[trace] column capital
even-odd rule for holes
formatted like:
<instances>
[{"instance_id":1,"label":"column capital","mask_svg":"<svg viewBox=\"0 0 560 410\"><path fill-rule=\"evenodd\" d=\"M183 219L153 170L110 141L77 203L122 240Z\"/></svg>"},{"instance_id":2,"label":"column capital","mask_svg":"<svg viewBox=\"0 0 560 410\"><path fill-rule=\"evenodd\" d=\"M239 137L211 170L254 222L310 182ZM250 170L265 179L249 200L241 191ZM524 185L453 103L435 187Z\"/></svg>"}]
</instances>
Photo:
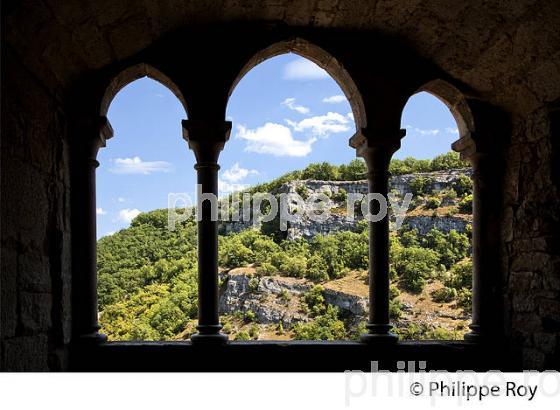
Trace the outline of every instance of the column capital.
<instances>
[{"instance_id":1,"label":"column capital","mask_svg":"<svg viewBox=\"0 0 560 410\"><path fill-rule=\"evenodd\" d=\"M190 149L194 151L196 158L199 163L217 162L219 154L228 140L230 135L232 125L231 121L192 120L182 120L183 137L187 142Z\"/></svg>"},{"instance_id":2,"label":"column capital","mask_svg":"<svg viewBox=\"0 0 560 410\"><path fill-rule=\"evenodd\" d=\"M349 139L350 146L356 149L356 155L365 159L370 171L387 171L392 155L401 147L401 140L406 134L406 129L385 130L367 127L358 131Z\"/></svg>"},{"instance_id":3,"label":"column capital","mask_svg":"<svg viewBox=\"0 0 560 410\"><path fill-rule=\"evenodd\" d=\"M76 134L81 136L77 138L78 147L84 150L89 160L96 160L99 149L106 146L106 141L112 138L114 134L113 129L107 117L105 116L98 116L96 117L79 117L75 123Z\"/></svg>"},{"instance_id":4,"label":"column capital","mask_svg":"<svg viewBox=\"0 0 560 410\"><path fill-rule=\"evenodd\" d=\"M492 162L500 157L500 154L503 149L503 142L488 135L476 132L470 132L452 143L452 149L460 154L460 158L469 162L473 168L477 168L478 166L484 158L492 158Z\"/></svg>"}]
</instances>

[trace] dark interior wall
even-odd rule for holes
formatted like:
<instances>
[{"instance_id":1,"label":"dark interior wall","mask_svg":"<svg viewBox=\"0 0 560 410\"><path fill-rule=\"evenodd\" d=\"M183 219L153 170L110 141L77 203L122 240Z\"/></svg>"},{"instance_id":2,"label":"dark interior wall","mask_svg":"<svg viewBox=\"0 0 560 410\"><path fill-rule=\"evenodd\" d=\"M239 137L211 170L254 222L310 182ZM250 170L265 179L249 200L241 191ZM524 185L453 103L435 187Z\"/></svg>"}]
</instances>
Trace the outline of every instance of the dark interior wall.
<instances>
[{"instance_id":1,"label":"dark interior wall","mask_svg":"<svg viewBox=\"0 0 560 410\"><path fill-rule=\"evenodd\" d=\"M560 96L560 10L550 1L513 2L492 10L468 1L454 9L440 2L416 2L391 8L390 2L378 1L375 11L365 2L342 0L326 10L315 10L317 1L295 7L292 1L274 1L278 6L264 7L262 0L247 3L245 9L234 1L168 6L174 2L94 2L86 6L76 1L15 1L6 27L4 23L2 55L1 258L1 368L8 370L54 370L68 368L66 346L69 342L71 311L70 197L68 137L63 95L78 80L104 70L112 73L176 28L203 23L281 21L285 31L296 25L320 39L320 30L339 27L379 34L379 43L394 51L391 57L381 55L384 48L371 42L348 41L338 48L330 39L324 43L343 55L343 64L362 85L386 84L384 75L393 74L383 99L372 91L362 97L369 103L371 115L391 98L390 87L413 92L412 82L403 87L402 81L418 74L418 65L407 63L410 50L415 50L433 66L479 99L486 100L506 111L512 122L511 141L507 149L504 191L504 216L501 222L503 251L502 264L505 343L512 348L512 360L519 360L527 368L560 368L560 233L559 130L558 100ZM216 53L209 62L193 56L192 38L197 38L196 48L210 54L209 37L195 33L169 52L166 61L159 61L161 49L153 51L153 63L160 62L166 74L189 72L178 65L198 61L193 73L204 73L204 77L190 76L182 85L186 95L192 92L191 84L201 83L200 95L209 91L203 86L217 83L213 75L235 68L220 65L241 53L231 47L231 55ZM263 43L263 36L251 35L244 43L246 58ZM389 44L387 34L400 35L408 45L407 50ZM216 28L213 41L223 42ZM361 70L365 60L373 66ZM355 75L363 70L363 79Z\"/></svg>"},{"instance_id":2,"label":"dark interior wall","mask_svg":"<svg viewBox=\"0 0 560 410\"><path fill-rule=\"evenodd\" d=\"M542 107L522 117L515 117L511 144L507 157L507 172L505 182L505 198L503 228L505 253L503 259L505 276L504 281L505 319L506 335L515 355L519 354L524 368L560 368L560 186L553 180L558 166L553 142L560 137L551 127L551 114L544 101Z\"/></svg>"},{"instance_id":3,"label":"dark interior wall","mask_svg":"<svg viewBox=\"0 0 560 410\"><path fill-rule=\"evenodd\" d=\"M70 248L68 154L65 131L65 118L59 102L53 93L21 63L16 55L3 49L2 105L1 194L1 368L7 370L55 370L65 367L65 356L63 345L69 341L70 297Z\"/></svg>"}]
</instances>

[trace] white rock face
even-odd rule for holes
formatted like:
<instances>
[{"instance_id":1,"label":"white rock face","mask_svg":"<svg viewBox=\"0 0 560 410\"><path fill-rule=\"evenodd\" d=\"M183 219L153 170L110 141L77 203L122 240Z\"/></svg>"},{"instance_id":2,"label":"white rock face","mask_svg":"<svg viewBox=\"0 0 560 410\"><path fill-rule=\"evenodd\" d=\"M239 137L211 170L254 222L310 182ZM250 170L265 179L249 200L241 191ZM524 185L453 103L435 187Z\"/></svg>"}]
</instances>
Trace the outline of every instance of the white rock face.
<instances>
[{"instance_id":1,"label":"white rock face","mask_svg":"<svg viewBox=\"0 0 560 410\"><path fill-rule=\"evenodd\" d=\"M285 237L290 240L300 238L310 239L317 235L323 235L342 230L349 230L353 231L357 229L357 222L364 218L357 212L354 220L349 220L346 214L347 204L330 199L328 205L331 209L330 215L323 221L311 220L308 216L311 212L311 208L308 204L302 211L303 216L295 221L288 221ZM402 197L407 193L412 192L411 183L416 178L422 177L431 181L431 188L434 193L447 189L451 189L458 177L465 175L471 177L472 169L458 169L453 170L395 176L390 178L389 189L400 197L399 203L402 203ZM368 188L366 180L356 181L329 181L307 180L294 180L282 185L274 194L289 193L297 193L299 187L305 186L308 196L323 193L331 198L337 194L343 189L348 194L367 194ZM424 235L434 227L446 233L453 229L460 233L464 232L469 222L468 218L456 216L434 216L422 215L418 216L406 216L403 223L418 230L419 234ZM221 231L225 234L239 232L253 226L250 221L243 221L235 222L231 221L221 223ZM451 201L444 199L442 206L452 205ZM337 208L339 212L331 210ZM390 219L394 221L392 214Z\"/></svg>"},{"instance_id":2,"label":"white rock face","mask_svg":"<svg viewBox=\"0 0 560 410\"><path fill-rule=\"evenodd\" d=\"M313 284L302 279L288 278L277 276L272 277L268 276L259 277L248 274L230 273L222 274L222 279L227 282L221 292L219 303L220 314L233 314L240 312L252 311L255 315L255 322L262 324L272 324L281 322L285 326L298 322L306 322L310 320L309 316L301 311L301 296L311 288ZM337 306L343 315L351 315L357 320L366 318L368 309L368 302L366 298L330 289L325 289L324 294L326 304ZM249 285L253 279L253 286ZM256 287L254 281L258 281Z\"/></svg>"}]
</instances>

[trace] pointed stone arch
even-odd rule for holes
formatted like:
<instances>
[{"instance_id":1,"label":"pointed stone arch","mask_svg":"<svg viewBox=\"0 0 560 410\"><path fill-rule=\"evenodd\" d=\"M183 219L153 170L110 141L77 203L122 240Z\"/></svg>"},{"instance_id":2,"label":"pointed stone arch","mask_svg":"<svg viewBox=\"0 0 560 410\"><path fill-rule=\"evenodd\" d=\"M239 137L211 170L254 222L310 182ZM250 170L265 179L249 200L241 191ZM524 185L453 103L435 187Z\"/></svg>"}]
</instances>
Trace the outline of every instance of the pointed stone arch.
<instances>
[{"instance_id":1,"label":"pointed stone arch","mask_svg":"<svg viewBox=\"0 0 560 410\"><path fill-rule=\"evenodd\" d=\"M146 63L141 63L129 67L121 71L115 76L110 81L106 88L101 100L100 111L100 116L107 116L110 105L117 93L129 84L139 79L146 77L156 81L164 86L172 92L180 102L187 115L188 113L186 101L180 89L169 77L159 70Z\"/></svg>"},{"instance_id":2,"label":"pointed stone arch","mask_svg":"<svg viewBox=\"0 0 560 410\"><path fill-rule=\"evenodd\" d=\"M357 129L361 129L367 126L366 110L362 96L355 82L349 73L341 63L333 56L325 50L318 46L302 38L297 37L295 38L278 42L258 52L251 57L243 67L229 88L228 97L229 98L240 81L250 70L259 64L269 59L283 54L294 53L313 62L326 71L335 81L339 86L348 100L351 107Z\"/></svg>"}]
</instances>

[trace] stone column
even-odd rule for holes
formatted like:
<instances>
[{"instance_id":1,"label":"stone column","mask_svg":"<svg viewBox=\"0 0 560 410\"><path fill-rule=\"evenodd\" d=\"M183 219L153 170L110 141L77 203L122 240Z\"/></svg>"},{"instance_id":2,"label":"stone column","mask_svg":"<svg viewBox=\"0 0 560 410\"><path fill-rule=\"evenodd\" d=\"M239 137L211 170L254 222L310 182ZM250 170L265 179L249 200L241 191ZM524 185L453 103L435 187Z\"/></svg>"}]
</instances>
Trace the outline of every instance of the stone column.
<instances>
[{"instance_id":1,"label":"stone column","mask_svg":"<svg viewBox=\"0 0 560 410\"><path fill-rule=\"evenodd\" d=\"M76 138L73 142L72 175L72 236L73 274L72 278L73 310L73 330L74 340L80 343L98 343L106 341L106 336L99 333L97 299L96 218L96 168L100 165L96 159L98 150L106 145L106 140L113 136L113 131L106 117L99 117L91 121L82 121L76 127Z\"/></svg>"},{"instance_id":2,"label":"stone column","mask_svg":"<svg viewBox=\"0 0 560 410\"><path fill-rule=\"evenodd\" d=\"M361 336L361 341L367 343L395 343L399 337L389 332L392 327L389 318L389 217L388 212L381 220L369 222L369 320L367 325L368 333ZM385 131L374 131L366 129L362 129L361 133L356 134L350 141L351 146L357 149L357 156L363 157L366 162L368 170L368 192L380 194L388 201L389 164L392 156L400 147L400 141L405 134L405 130ZM375 215L379 213L380 205L378 201L374 200L369 202L370 214Z\"/></svg>"},{"instance_id":3,"label":"stone column","mask_svg":"<svg viewBox=\"0 0 560 410\"><path fill-rule=\"evenodd\" d=\"M501 333L500 306L501 297L498 290L500 283L500 236L501 202L503 167L503 157L500 153L499 145L490 145L491 138L475 133L470 133L452 144L454 150L460 152L462 158L469 161L473 169L473 209L472 242L473 275L472 294L472 322L470 326L471 331L465 335L465 341L484 342L494 339Z\"/></svg>"},{"instance_id":4,"label":"stone column","mask_svg":"<svg viewBox=\"0 0 560 410\"><path fill-rule=\"evenodd\" d=\"M229 137L231 129L231 121L215 121L183 120L182 124L185 139L188 143L190 149L194 151L197 162L195 166L197 173L197 193L200 206L198 210L198 289L199 297L197 333L191 335L191 342L196 343L227 343L228 336L220 332L222 326L219 322L218 263L218 228L217 211L219 155ZM214 210L210 199L203 199L213 195L216 201Z\"/></svg>"}]
</instances>

